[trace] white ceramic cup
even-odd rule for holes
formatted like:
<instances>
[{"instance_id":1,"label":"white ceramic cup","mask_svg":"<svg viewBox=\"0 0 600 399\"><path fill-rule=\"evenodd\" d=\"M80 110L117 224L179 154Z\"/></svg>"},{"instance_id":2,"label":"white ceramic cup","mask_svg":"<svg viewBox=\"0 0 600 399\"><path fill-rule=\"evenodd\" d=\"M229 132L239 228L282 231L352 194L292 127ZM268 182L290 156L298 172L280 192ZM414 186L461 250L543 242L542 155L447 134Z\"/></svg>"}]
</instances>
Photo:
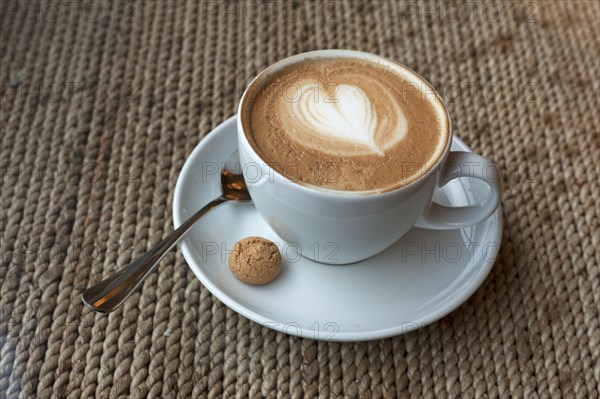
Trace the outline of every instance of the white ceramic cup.
<instances>
[{"instance_id":1,"label":"white ceramic cup","mask_svg":"<svg viewBox=\"0 0 600 399\"><path fill-rule=\"evenodd\" d=\"M414 226L430 229L455 229L475 224L489 217L499 206L501 186L500 176L494 164L482 156L468 152L450 152L452 137L451 123L447 123L450 130L443 154L439 159L423 176L407 185L384 192L364 192L333 190L297 183L285 177L269 166L254 149L247 138L242 116L252 99L251 92L273 73L286 66L311 58L336 58L343 57L373 61L412 72L416 83L426 85L437 98L447 112L446 106L430 84L417 74L401 64L372 54L347 50L320 50L296 55L277 62L260 73L249 85L241 99L238 111L238 142L241 165L250 194L258 211L281 238L294 247L301 255L318 262L332 264L346 264L363 260L379 253L397 241ZM476 178L485 181L491 189L487 197L475 205L464 207L448 207L432 202L433 191L458 177Z\"/></svg>"}]
</instances>

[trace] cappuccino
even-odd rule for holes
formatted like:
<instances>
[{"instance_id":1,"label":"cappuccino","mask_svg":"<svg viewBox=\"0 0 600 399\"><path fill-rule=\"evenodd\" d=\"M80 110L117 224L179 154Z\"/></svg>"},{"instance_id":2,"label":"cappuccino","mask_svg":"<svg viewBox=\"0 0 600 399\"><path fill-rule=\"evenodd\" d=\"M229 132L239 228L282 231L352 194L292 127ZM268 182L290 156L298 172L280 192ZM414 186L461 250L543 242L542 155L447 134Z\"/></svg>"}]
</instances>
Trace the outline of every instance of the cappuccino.
<instances>
[{"instance_id":1,"label":"cappuccino","mask_svg":"<svg viewBox=\"0 0 600 399\"><path fill-rule=\"evenodd\" d=\"M285 67L268 76L261 83L260 78L248 88L248 99L241 113L241 121L251 146L270 166L287 178L298 183L343 191L387 191L409 184L428 172L443 154L450 136L449 120L445 107L431 86L412 71L392 62L380 62L351 58L311 58Z\"/></svg>"}]
</instances>

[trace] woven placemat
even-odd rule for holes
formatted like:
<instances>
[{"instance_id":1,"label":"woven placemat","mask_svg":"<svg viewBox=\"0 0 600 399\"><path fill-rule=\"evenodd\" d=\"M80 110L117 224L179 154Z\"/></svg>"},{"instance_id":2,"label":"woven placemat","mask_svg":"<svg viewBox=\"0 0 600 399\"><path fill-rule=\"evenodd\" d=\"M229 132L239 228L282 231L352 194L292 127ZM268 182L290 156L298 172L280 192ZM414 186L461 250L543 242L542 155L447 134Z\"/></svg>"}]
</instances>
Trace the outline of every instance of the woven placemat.
<instances>
[{"instance_id":1,"label":"woven placemat","mask_svg":"<svg viewBox=\"0 0 600 399\"><path fill-rule=\"evenodd\" d=\"M181 1L6 1L0 2L1 151L0 398L38 398L339 397L358 398L598 398L600 379L599 277L600 81L600 3L583 1L434 2L394 1L249 2ZM476 151L498 163L504 175L503 212L505 223L499 259L483 285L464 305L440 321L409 334L379 341L354 343L318 342L281 334L241 317L218 301L194 277L179 251L172 251L124 307L108 315L95 315L81 304L80 291L140 255L172 227L171 206L175 181L187 155L210 130L234 113L245 84L263 68L288 55L321 48L359 49L395 59L415 69L435 85L448 102L456 132Z\"/></svg>"}]
</instances>

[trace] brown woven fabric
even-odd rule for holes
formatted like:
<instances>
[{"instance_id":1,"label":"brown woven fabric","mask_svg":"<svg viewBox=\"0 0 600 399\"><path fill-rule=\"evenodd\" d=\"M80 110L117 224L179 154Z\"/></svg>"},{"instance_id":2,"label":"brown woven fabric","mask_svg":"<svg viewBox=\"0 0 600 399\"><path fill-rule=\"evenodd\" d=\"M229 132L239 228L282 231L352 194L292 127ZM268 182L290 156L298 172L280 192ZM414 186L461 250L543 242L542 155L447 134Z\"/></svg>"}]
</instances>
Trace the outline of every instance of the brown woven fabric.
<instances>
[{"instance_id":1,"label":"brown woven fabric","mask_svg":"<svg viewBox=\"0 0 600 399\"><path fill-rule=\"evenodd\" d=\"M599 107L600 3L583 1L505 2L322 1L317 3L156 1L129 2L17 1L0 1L1 153L0 398L39 398L338 397L359 398L599 398L600 370L600 222L600 124ZM211 129L233 114L245 84L265 66L292 54L322 48L351 48L379 54L409 65L431 81L448 101L456 132L476 151L497 162L504 174L503 212L505 223L501 253L489 277L471 299L444 319L414 333L380 341L356 343L325 343L280 334L241 317L214 298L194 277L178 250L168 255L139 291L119 311L98 316L83 307L79 295L84 288L110 274L157 242L172 227L171 206L175 181L187 155Z\"/></svg>"}]
</instances>

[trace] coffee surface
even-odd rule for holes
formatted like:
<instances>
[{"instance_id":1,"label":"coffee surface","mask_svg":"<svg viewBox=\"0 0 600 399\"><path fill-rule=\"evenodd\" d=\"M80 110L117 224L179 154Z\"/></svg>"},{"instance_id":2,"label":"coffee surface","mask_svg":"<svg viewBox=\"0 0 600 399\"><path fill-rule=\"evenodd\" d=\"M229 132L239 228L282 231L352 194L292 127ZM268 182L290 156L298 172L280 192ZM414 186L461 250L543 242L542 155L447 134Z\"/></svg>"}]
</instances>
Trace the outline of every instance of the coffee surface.
<instances>
[{"instance_id":1,"label":"coffee surface","mask_svg":"<svg viewBox=\"0 0 600 399\"><path fill-rule=\"evenodd\" d=\"M249 87L246 109L242 110L242 123L252 146L269 165L286 177L294 181L331 189L351 191L388 190L408 184L427 172L443 153L449 132L447 115L444 107L431 87L411 72L401 67L392 67L370 61L345 58L323 58L304 61L285 67L267 78L260 86Z\"/></svg>"}]
</instances>

